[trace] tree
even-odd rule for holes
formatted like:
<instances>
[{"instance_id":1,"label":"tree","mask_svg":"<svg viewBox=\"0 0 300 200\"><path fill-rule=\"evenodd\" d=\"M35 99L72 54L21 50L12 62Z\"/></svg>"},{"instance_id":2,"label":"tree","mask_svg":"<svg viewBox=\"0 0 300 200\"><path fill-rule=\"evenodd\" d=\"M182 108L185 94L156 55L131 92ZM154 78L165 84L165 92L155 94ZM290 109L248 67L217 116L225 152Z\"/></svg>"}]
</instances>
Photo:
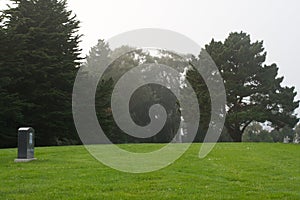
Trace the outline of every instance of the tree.
<instances>
[{"instance_id":1,"label":"tree","mask_svg":"<svg viewBox=\"0 0 300 200\"><path fill-rule=\"evenodd\" d=\"M263 129L263 127L260 123L256 122L252 122L246 129L244 134L243 137L243 141L248 142L274 142L272 135L269 131Z\"/></svg>"},{"instance_id":2,"label":"tree","mask_svg":"<svg viewBox=\"0 0 300 200\"><path fill-rule=\"evenodd\" d=\"M1 45L0 52L0 97L1 95L0 102L0 128L1 126L0 135L0 148L7 147L11 147L16 146L17 142L17 136L16 132L18 124L22 123L23 119L22 106L24 106L24 102L19 98L18 94L14 93L10 93L7 89L7 86L11 84L13 80L10 76L12 70L8 67L8 63L12 61L13 57L10 51L9 52L9 47L15 43L8 41L8 32L3 26L3 18L1 18L0 23L0 47Z\"/></svg>"},{"instance_id":3,"label":"tree","mask_svg":"<svg viewBox=\"0 0 300 200\"><path fill-rule=\"evenodd\" d=\"M283 142L284 138L284 137L288 136L291 140L295 137L294 136L295 131L291 128L288 126L286 126L280 129L276 129L272 130L270 134L271 134L272 137L274 142Z\"/></svg>"},{"instance_id":4,"label":"tree","mask_svg":"<svg viewBox=\"0 0 300 200\"><path fill-rule=\"evenodd\" d=\"M300 137L300 123L298 123L295 127L294 132L296 136L297 133Z\"/></svg>"},{"instance_id":5,"label":"tree","mask_svg":"<svg viewBox=\"0 0 300 200\"><path fill-rule=\"evenodd\" d=\"M89 53L86 58L86 62L83 64L83 68L91 74L91 75L97 73L100 67L101 68L107 67L104 65L108 65L111 60L110 56L111 52L111 49L110 49L108 44L103 40L98 40L98 41L97 45L96 45L90 49Z\"/></svg>"},{"instance_id":6,"label":"tree","mask_svg":"<svg viewBox=\"0 0 300 200\"><path fill-rule=\"evenodd\" d=\"M31 126L36 129L37 137L37 145L54 145L74 143L78 143L78 139L73 125L72 112L72 89L77 70L76 67L80 62L80 50L78 46L80 39L80 35L78 34L79 22L74 14L66 9L67 5L66 0L14 0L15 6L5 11L3 16L5 19L4 28L7 33L7 41L13 43L6 51L11 53L10 60L6 59L5 68L9 69L8 76L12 81L4 89L10 94L17 94L14 98L19 99L24 102L21 112L23 116L22 123L17 123L12 126Z\"/></svg>"},{"instance_id":7,"label":"tree","mask_svg":"<svg viewBox=\"0 0 300 200\"><path fill-rule=\"evenodd\" d=\"M86 71L88 75L84 78L96 79L100 78L97 88L96 103L97 116L100 124L104 131L111 141L115 143L140 142L170 142L176 133L180 122L180 113L176 112L179 110L176 99L168 89L154 84L147 84L142 87L137 89L132 96L129 103L130 112L131 116L124 116L127 117L131 117L135 123L141 126L147 125L150 121L148 113L151 106L155 104L162 104L168 113L166 124L160 132L154 136L146 139L133 137L123 132L114 121L111 111L110 98L114 87L118 80L126 73L133 68L143 63L151 63L155 62L172 66L176 65L180 66L179 60L171 56L172 52L161 52L160 57L151 56L148 52L128 46L122 46L113 50L110 49L108 44L102 40L98 40L97 46L92 47L83 66L83 71ZM166 80L169 75L161 73L162 74L157 74L157 79L162 79ZM99 77L99 71L103 72L108 63L110 63L110 65L104 72L101 77ZM143 72L151 71L151 65ZM142 75L138 80L143 81Z\"/></svg>"},{"instance_id":8,"label":"tree","mask_svg":"<svg viewBox=\"0 0 300 200\"><path fill-rule=\"evenodd\" d=\"M201 142L204 140L208 127L211 115L211 104L210 95L207 87L204 80L194 67L196 65L200 65L200 59L198 58L192 57L191 60L190 64L192 65L190 69L187 72L186 78L187 80L192 86L197 96L198 100L199 107L200 113L200 119L198 131L196 137L194 141ZM195 117L193 111L188 113L190 113L190 118L194 118ZM185 93L183 94L185 98L190 98L188 93L183 92ZM189 122L192 119L188 119Z\"/></svg>"},{"instance_id":9,"label":"tree","mask_svg":"<svg viewBox=\"0 0 300 200\"><path fill-rule=\"evenodd\" d=\"M254 121L261 122L270 121L274 128L278 129L288 125L292 128L299 121L294 112L299 105L299 101L295 101L296 92L294 87L281 87L283 77L278 77L278 67L274 64L268 65L264 64L266 57L266 53L264 50L262 41L251 43L250 36L242 32L239 33L231 33L227 39L223 42L217 42L212 40L205 48L215 62L224 80L227 97L227 116L225 124L229 134L235 142L240 142L243 134L248 125Z\"/></svg>"}]
</instances>

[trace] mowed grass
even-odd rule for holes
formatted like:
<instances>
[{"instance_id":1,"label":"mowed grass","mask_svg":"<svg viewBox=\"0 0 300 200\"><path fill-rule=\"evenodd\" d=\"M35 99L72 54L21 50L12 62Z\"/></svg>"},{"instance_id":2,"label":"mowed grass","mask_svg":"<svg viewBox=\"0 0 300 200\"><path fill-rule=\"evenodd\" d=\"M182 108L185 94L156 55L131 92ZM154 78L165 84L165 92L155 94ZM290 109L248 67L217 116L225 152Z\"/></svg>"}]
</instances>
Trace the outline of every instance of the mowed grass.
<instances>
[{"instance_id":1,"label":"mowed grass","mask_svg":"<svg viewBox=\"0 0 300 200\"><path fill-rule=\"evenodd\" d=\"M300 145L286 144L240 143L219 143L205 159L198 159L198 154L201 144L193 144L189 150L179 159L171 165L159 171L143 174L133 174L120 172L103 165L92 157L82 146L35 148L37 160L29 163L13 163L17 153L17 149L8 149L0 150L0 199L56 199L158 199L300 199ZM139 145L122 145L122 148L145 152L158 148L159 144L143 144Z\"/></svg>"}]
</instances>

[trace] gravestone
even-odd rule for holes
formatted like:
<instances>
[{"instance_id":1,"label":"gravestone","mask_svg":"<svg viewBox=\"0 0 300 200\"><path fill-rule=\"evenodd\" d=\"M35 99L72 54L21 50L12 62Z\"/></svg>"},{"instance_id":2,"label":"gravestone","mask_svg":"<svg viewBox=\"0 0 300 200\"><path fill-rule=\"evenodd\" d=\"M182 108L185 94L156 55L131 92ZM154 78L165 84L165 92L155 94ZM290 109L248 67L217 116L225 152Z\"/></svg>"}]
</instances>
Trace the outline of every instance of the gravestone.
<instances>
[{"instance_id":1,"label":"gravestone","mask_svg":"<svg viewBox=\"0 0 300 200\"><path fill-rule=\"evenodd\" d=\"M18 157L19 158L15 159L15 162L28 162L36 159L34 157L34 152L35 138L34 140L35 133L34 129L30 127L23 127L18 129Z\"/></svg>"},{"instance_id":2,"label":"gravestone","mask_svg":"<svg viewBox=\"0 0 300 200\"><path fill-rule=\"evenodd\" d=\"M299 144L300 142L300 135L296 133L294 139L293 143L295 144Z\"/></svg>"},{"instance_id":3,"label":"gravestone","mask_svg":"<svg viewBox=\"0 0 300 200\"><path fill-rule=\"evenodd\" d=\"M285 137L284 138L283 143L287 144L288 143L289 143L291 139L287 136Z\"/></svg>"}]
</instances>

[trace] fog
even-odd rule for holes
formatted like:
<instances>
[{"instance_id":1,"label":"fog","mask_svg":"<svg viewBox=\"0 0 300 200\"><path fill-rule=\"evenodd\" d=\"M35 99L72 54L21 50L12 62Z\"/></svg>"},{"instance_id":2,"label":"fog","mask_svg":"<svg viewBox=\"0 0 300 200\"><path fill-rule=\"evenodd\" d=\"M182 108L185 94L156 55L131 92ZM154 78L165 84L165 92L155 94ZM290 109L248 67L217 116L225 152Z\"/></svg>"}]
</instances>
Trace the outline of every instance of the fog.
<instances>
[{"instance_id":1,"label":"fog","mask_svg":"<svg viewBox=\"0 0 300 200\"><path fill-rule=\"evenodd\" d=\"M75 12L81 22L81 33L84 34L81 45L83 50L83 54L87 54L90 47L95 45L98 39L107 39L120 33L134 29L143 28L159 28L172 30L188 36L202 46L208 43L213 37L217 40L224 40L230 32L237 31L244 31L251 35L252 40L263 40L265 48L267 52L267 63L276 63L279 68L279 75L285 77L284 81L284 85L295 86L298 93L298 99L300 99L300 78L298 78L300 70L298 66L298 52L300 52L300 41L298 38L300 34L300 16L298 12L300 8L300 2L296 0L281 1L269 0L261 1L257 0L247 1L232 0L222 1L213 0L209 1L189 0L167 0L163 1L155 0L130 0L126 1L118 0L87 0L83 1L75 0L69 0L69 8ZM0 9L5 7L6 0L0 0Z\"/></svg>"}]
</instances>

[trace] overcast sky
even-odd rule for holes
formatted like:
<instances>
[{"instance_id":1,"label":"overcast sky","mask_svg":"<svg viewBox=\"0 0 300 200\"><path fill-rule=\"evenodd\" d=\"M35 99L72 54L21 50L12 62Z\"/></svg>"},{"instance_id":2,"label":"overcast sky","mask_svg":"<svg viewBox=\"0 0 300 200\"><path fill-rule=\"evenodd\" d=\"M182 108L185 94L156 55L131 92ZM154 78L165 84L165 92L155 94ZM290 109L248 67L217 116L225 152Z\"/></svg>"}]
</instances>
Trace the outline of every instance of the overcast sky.
<instances>
[{"instance_id":1,"label":"overcast sky","mask_svg":"<svg viewBox=\"0 0 300 200\"><path fill-rule=\"evenodd\" d=\"M143 28L160 28L172 30L183 34L192 39L202 46L208 43L213 38L217 40L224 40L230 32L237 31L244 31L251 35L252 40L264 40L264 45L267 52L267 63L274 63L278 64L280 71L279 73L285 77L284 84L291 86L295 86L299 94L297 99L300 99L300 68L299 64L300 52L300 1L296 0L251 0L247 1L235 0L208 0L204 1L198 0L107 0L69 0L69 9L73 10L81 22L81 32L84 36L81 46L86 54L91 46L95 45L98 39L107 39L120 33L134 29ZM0 0L2 8L6 0Z\"/></svg>"}]
</instances>

